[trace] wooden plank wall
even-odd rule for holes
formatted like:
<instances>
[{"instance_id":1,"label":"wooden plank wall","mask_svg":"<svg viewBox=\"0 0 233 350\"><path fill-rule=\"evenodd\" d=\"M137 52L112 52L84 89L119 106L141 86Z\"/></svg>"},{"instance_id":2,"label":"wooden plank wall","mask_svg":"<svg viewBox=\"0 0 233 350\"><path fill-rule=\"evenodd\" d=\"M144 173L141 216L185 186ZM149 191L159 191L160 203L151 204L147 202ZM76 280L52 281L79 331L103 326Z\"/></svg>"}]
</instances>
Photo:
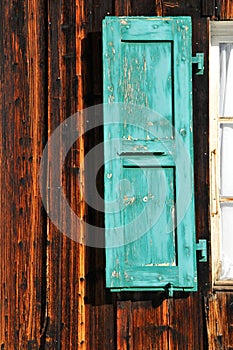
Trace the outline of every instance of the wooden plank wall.
<instances>
[{"instance_id":1,"label":"wooden plank wall","mask_svg":"<svg viewBox=\"0 0 233 350\"><path fill-rule=\"evenodd\" d=\"M49 136L61 122L79 109L83 109L82 56L82 42L85 31L83 27L84 19L84 1L71 1L18 0L14 1L1 1L1 113L1 189L0 268L0 349L56 349L81 348L85 338L84 317L84 248L61 234L48 220L40 198L38 179L40 162L43 148ZM72 173L67 175L64 180L71 205L83 216L82 192L77 185L77 176ZM83 158L84 144L82 139L76 147Z\"/></svg>"},{"instance_id":2,"label":"wooden plank wall","mask_svg":"<svg viewBox=\"0 0 233 350\"><path fill-rule=\"evenodd\" d=\"M210 288L210 264L199 265L199 293L189 294L176 293L172 300L162 293L124 293L112 294L105 288L104 275L105 261L103 249L86 248L61 234L47 218L40 199L38 179L40 159L47 139L59 124L77 110L102 102L101 21L107 15L161 15L166 16L191 15L193 20L193 53L205 52L205 76L193 76L196 210L197 239L204 238L210 241L208 221L208 32L208 19L231 19L233 15L233 0L216 1L174 0L114 0L59 0L1 0L0 5L1 16L0 35L1 74L0 81L1 114L0 133L1 189L0 266L0 350L23 349L147 350L176 349L233 349L233 294L229 292L213 293ZM103 215L84 206L84 190L88 185L88 177L81 168L78 176L71 166L74 162L78 167L86 151L102 140L102 128L97 128L85 138L80 139L74 146L68 158L64 179L64 185L71 207L86 221L103 227ZM80 118L78 126L81 133L84 121ZM98 185L101 192L102 182L100 175ZM85 226L79 228L85 235ZM81 187L77 186L81 179Z\"/></svg>"},{"instance_id":3,"label":"wooden plank wall","mask_svg":"<svg viewBox=\"0 0 233 350\"><path fill-rule=\"evenodd\" d=\"M233 18L233 1L231 0L226 0L222 1L218 0L217 3L217 7L220 14L220 16L219 16L221 20L232 20Z\"/></svg>"},{"instance_id":4,"label":"wooden plank wall","mask_svg":"<svg viewBox=\"0 0 233 350\"><path fill-rule=\"evenodd\" d=\"M1 189L0 266L0 349L39 349L42 328L41 324L45 311L45 277L46 217L39 199L38 172L40 160L45 139L46 129L45 107L47 103L45 84L47 72L46 67L46 11L44 1L1 1L1 32L0 36L1 44L0 54L1 74L1 166Z\"/></svg>"},{"instance_id":5,"label":"wooden plank wall","mask_svg":"<svg viewBox=\"0 0 233 350\"><path fill-rule=\"evenodd\" d=\"M46 317L44 326L44 337L42 346L49 349L72 348L73 344L81 349L84 341L84 321L83 317L84 293L83 267L84 263L84 248L60 233L54 225L48 219L47 234L46 306ZM83 1L62 1L56 2L48 0L47 4L48 52L48 138L59 124L78 110L83 108L81 61L81 42L84 36L84 28L80 25L76 27L76 23L82 24L85 20ZM70 171L68 166L64 179L64 186L66 190L66 194L70 201L71 206L83 216L82 194L78 186L77 175ZM80 140L80 144L76 146L83 158L83 140ZM51 198L53 195L53 184L48 178L48 184ZM56 210L61 212L65 211L58 202ZM73 164L73 159L69 159L69 164ZM83 124L80 119L80 130Z\"/></svg>"}]
</instances>

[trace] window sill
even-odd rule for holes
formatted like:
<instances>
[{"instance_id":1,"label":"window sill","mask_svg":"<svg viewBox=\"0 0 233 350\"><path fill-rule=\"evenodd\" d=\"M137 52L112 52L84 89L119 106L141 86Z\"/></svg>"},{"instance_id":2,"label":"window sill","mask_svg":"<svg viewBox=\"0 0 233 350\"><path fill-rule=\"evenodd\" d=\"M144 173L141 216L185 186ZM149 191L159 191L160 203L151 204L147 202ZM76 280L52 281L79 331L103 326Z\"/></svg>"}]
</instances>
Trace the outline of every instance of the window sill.
<instances>
[{"instance_id":1,"label":"window sill","mask_svg":"<svg viewBox=\"0 0 233 350\"><path fill-rule=\"evenodd\" d=\"M213 290L218 291L229 291L227 290L232 291L233 289L233 280L217 280L219 281L215 281L213 286Z\"/></svg>"}]
</instances>

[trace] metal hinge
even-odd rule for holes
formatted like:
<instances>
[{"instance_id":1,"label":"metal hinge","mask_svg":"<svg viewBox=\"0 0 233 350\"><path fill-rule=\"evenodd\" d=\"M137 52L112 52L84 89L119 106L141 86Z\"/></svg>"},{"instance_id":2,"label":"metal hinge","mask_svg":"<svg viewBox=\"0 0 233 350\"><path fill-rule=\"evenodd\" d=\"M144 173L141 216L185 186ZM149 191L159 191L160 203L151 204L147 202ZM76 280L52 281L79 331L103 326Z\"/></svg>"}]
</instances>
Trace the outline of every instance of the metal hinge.
<instances>
[{"instance_id":1,"label":"metal hinge","mask_svg":"<svg viewBox=\"0 0 233 350\"><path fill-rule=\"evenodd\" d=\"M193 64L197 64L197 70L196 75L203 75L204 73L204 53L196 53L196 56L194 57L192 57L192 62Z\"/></svg>"},{"instance_id":2,"label":"metal hinge","mask_svg":"<svg viewBox=\"0 0 233 350\"><path fill-rule=\"evenodd\" d=\"M165 291L167 294L169 298L173 298L174 288L173 289L173 284L172 283L168 283L165 287Z\"/></svg>"},{"instance_id":3,"label":"metal hinge","mask_svg":"<svg viewBox=\"0 0 233 350\"><path fill-rule=\"evenodd\" d=\"M199 260L199 262L207 262L207 243L205 239L200 239L196 245L196 250L201 252Z\"/></svg>"}]
</instances>

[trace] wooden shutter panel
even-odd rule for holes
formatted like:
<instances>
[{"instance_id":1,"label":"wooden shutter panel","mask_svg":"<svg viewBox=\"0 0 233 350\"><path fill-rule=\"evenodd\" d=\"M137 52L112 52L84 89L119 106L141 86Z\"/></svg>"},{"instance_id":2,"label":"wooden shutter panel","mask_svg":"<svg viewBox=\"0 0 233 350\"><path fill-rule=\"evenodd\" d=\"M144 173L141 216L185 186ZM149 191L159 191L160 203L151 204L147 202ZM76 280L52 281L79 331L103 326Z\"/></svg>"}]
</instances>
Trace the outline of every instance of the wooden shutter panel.
<instances>
[{"instance_id":1,"label":"wooden shutter panel","mask_svg":"<svg viewBox=\"0 0 233 350\"><path fill-rule=\"evenodd\" d=\"M127 290L163 290L169 286L176 290L196 291L197 287L196 261L195 224L193 185L192 107L192 86L191 19L187 17L162 18L158 17L107 17L103 22L104 106L104 135L105 179L106 277L106 284L112 291Z\"/></svg>"}]
</instances>

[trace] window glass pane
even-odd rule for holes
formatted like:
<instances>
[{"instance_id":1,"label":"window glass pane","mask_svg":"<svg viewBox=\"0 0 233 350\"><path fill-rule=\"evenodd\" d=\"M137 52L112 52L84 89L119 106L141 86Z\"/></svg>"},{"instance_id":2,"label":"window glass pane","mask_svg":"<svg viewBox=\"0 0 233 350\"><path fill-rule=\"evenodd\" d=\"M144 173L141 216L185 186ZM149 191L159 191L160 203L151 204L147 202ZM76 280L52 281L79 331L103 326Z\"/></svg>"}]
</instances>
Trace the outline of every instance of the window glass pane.
<instances>
[{"instance_id":1,"label":"window glass pane","mask_svg":"<svg viewBox=\"0 0 233 350\"><path fill-rule=\"evenodd\" d=\"M223 279L233 279L233 203L223 203L221 206L221 259L222 269L220 278Z\"/></svg>"},{"instance_id":2,"label":"window glass pane","mask_svg":"<svg viewBox=\"0 0 233 350\"><path fill-rule=\"evenodd\" d=\"M219 103L219 112L220 116L224 116L228 117L233 116L233 100L232 96L233 86L233 43L219 43L220 53L220 80Z\"/></svg>"},{"instance_id":3,"label":"window glass pane","mask_svg":"<svg viewBox=\"0 0 233 350\"><path fill-rule=\"evenodd\" d=\"M220 127L220 192L222 196L233 196L233 124L227 124L221 124Z\"/></svg>"}]
</instances>

